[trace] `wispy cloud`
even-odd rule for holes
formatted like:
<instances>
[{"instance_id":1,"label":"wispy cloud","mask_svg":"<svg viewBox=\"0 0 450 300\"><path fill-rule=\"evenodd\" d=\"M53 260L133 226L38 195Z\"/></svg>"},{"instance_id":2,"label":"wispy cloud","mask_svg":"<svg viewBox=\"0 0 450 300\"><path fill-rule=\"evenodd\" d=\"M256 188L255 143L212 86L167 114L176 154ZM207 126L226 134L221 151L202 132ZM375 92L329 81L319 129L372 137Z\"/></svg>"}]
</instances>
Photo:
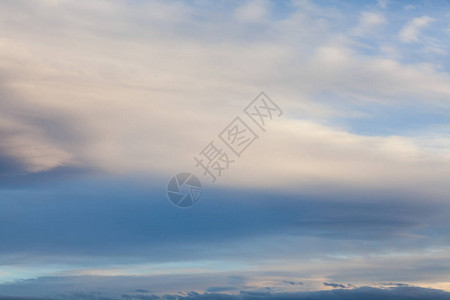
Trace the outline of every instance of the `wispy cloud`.
<instances>
[{"instance_id":1,"label":"wispy cloud","mask_svg":"<svg viewBox=\"0 0 450 300\"><path fill-rule=\"evenodd\" d=\"M384 15L380 13L364 11L361 14L358 27L355 29L355 33L359 35L368 34L369 34L381 26L387 23L387 21Z\"/></svg>"},{"instance_id":2,"label":"wispy cloud","mask_svg":"<svg viewBox=\"0 0 450 300\"><path fill-rule=\"evenodd\" d=\"M211 136L215 136L244 103L251 100L261 89L269 89L275 100L289 112L282 123L274 125L273 132L277 134L247 160L248 164L235 172L226 184L243 185L291 184L288 178L299 178L337 181L343 183L356 180L367 186L382 182L391 175L411 183L429 178L422 165L434 170L435 179L446 178L433 161L438 159L442 166L447 164L444 154L430 157L423 141L412 136L370 137L352 133L330 121L336 116L352 121L362 107L376 103L379 107L416 105L439 111L447 106L450 82L448 74L430 64L406 64L395 60L360 54L352 46L351 36L344 37L338 25L341 13L306 2L298 4L298 9L289 11L282 19L270 17L270 2L250 2L234 7L225 6L223 16L217 19L215 9L205 4L194 8L187 4L150 2L128 5L118 2L100 2L86 6L69 1L34 3L23 1L6 5L3 11L4 29L3 49L6 98L2 103L2 114L8 115L2 127L5 137L0 147L2 154L20 162L25 172L42 172L56 167L91 168L103 172L126 173L141 172L158 176L169 176L174 172L192 167L192 157ZM387 22L383 14L363 11L360 17L360 30L369 32ZM281 150L288 159L277 160L271 172L262 172L257 162L263 157L280 155ZM352 157L365 162L367 176L355 176L359 171L349 167L348 160ZM429 21L427 17L413 21L405 36L417 36L417 29ZM236 17L248 20L264 19L265 25L249 26L245 22L228 24ZM27 27L17 26L14 15L28 14ZM340 105L327 106L329 94L340 99ZM193 130L179 131L188 123ZM412 182L406 174L418 174ZM220 39L215 33L219 27L222 31ZM204 15L202 22L198 22L198 14ZM268 177L248 176L252 173ZM325 149L316 145L327 144ZM379 161L369 159L375 155ZM323 124L323 117L330 120ZM304 156L312 158L306 162Z\"/></svg>"},{"instance_id":3,"label":"wispy cloud","mask_svg":"<svg viewBox=\"0 0 450 300\"><path fill-rule=\"evenodd\" d=\"M428 16L423 16L421 17L415 18L404 26L400 32L399 35L400 40L404 42L418 42L420 37L421 30L430 24L433 20L434 19Z\"/></svg>"}]
</instances>

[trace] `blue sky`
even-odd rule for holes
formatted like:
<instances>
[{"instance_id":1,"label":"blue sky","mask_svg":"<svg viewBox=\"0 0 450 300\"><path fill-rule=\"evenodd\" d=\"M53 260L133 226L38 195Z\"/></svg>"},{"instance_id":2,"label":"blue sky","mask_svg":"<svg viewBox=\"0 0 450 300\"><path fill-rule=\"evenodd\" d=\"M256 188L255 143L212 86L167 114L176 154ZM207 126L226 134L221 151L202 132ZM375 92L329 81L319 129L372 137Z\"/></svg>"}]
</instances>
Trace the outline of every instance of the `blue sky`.
<instances>
[{"instance_id":1,"label":"blue sky","mask_svg":"<svg viewBox=\"0 0 450 300\"><path fill-rule=\"evenodd\" d=\"M450 121L450 4L446 1L148 1L15 0L0 3L0 245L0 299L177 299L377 299L449 299L450 226L449 219ZM263 90L285 112L270 123L265 132L254 128L259 137L214 184L195 165L193 157L221 132ZM188 209L175 208L167 199L166 187L173 174L189 171L199 177L204 187L199 203Z\"/></svg>"}]
</instances>

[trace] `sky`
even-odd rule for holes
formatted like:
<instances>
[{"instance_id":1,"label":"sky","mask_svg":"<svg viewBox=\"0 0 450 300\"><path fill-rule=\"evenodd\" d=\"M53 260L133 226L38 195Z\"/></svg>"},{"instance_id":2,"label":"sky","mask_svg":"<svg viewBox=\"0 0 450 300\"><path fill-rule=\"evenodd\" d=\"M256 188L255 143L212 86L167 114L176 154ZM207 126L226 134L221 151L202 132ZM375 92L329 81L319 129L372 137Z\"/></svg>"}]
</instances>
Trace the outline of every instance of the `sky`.
<instances>
[{"instance_id":1,"label":"sky","mask_svg":"<svg viewBox=\"0 0 450 300\"><path fill-rule=\"evenodd\" d=\"M2 0L0 10L0 300L23 299L112 300L187 299L450 299L450 2L443 0L417 1L383 0L251 1L54 0ZM170 203L167 192L169 180L183 171L194 175L202 184L201 198L193 207L181 208ZM195 161L211 141L232 161L214 182ZM257 137L237 156L220 136L237 116ZM261 97L279 108L262 129L244 110Z\"/></svg>"}]
</instances>

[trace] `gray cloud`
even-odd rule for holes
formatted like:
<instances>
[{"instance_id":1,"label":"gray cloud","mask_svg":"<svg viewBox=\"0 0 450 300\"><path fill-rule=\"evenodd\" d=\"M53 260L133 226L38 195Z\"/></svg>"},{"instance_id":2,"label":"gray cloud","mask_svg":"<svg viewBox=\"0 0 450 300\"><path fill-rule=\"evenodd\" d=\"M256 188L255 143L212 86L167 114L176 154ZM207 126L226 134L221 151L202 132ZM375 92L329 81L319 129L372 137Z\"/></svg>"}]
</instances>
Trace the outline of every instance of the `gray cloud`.
<instances>
[{"instance_id":1,"label":"gray cloud","mask_svg":"<svg viewBox=\"0 0 450 300\"><path fill-rule=\"evenodd\" d=\"M223 292L232 291L236 290L236 288L228 286L223 286L225 287L210 287L206 289L206 292L212 293L219 292Z\"/></svg>"},{"instance_id":2,"label":"gray cloud","mask_svg":"<svg viewBox=\"0 0 450 300\"><path fill-rule=\"evenodd\" d=\"M11 192L7 194L16 200L2 200L0 234L5 244L0 251L4 254L23 252L36 255L52 254L71 255L82 253L95 256L124 255L132 253L159 261L200 257L205 253L214 256L215 250L199 247L198 252L187 252L181 247L172 247L182 242L187 245L218 243L214 248L221 254L220 247L228 247L241 239L264 237L275 235L290 236L300 239L309 238L329 239L331 242L357 240L361 251L371 248L375 251L385 248L401 249L404 243L418 248L426 247L428 240L432 239L432 228L447 228L447 223L444 217L447 207L440 204L413 204L406 201L401 202L393 195L381 195L365 196L361 202L358 196L345 194L328 198L253 191L228 190L225 195L221 189L210 189L198 207L188 213L182 213L174 209L168 204L164 194L165 182L156 181L149 186L134 182L134 177L127 182L117 179L86 181L82 176L78 181L72 177L73 183L60 182L57 186L38 185L42 191L29 198L30 192ZM63 168L47 175L55 182L65 176L73 176L73 170L66 175ZM20 227L14 226L18 219L26 221ZM29 178L25 186L31 187L34 179ZM294 252L297 246L285 250ZM343 249L347 248L346 243L341 243ZM388 197L382 202L378 202L382 197ZM239 252L239 247L230 247ZM147 202L148 197L156 200ZM135 178L138 182L147 180ZM189 222L193 217L197 222ZM17 207L17 199L21 201ZM389 203L389 199L396 200Z\"/></svg>"},{"instance_id":3,"label":"gray cloud","mask_svg":"<svg viewBox=\"0 0 450 300\"><path fill-rule=\"evenodd\" d=\"M347 285L343 284L333 283L329 283L325 282L323 283L326 287L327 286L335 288L343 288L341 289L347 288Z\"/></svg>"},{"instance_id":4,"label":"gray cloud","mask_svg":"<svg viewBox=\"0 0 450 300\"><path fill-rule=\"evenodd\" d=\"M119 300L123 299L132 300L214 300L243 300L272 299L285 300L292 299L319 300L323 299L340 300L348 299L369 300L381 299L392 300L402 300L425 299L445 300L450 299L450 293L441 290L416 287L405 287L385 288L385 289L370 287L361 287L353 289L336 289L329 291L301 292L291 293L275 293L265 292L261 293L253 292L242 292L238 295L232 295L216 293L205 293L189 292L184 295L177 294L173 295L165 295L161 296L153 295L125 294L119 297L110 297L104 296L100 293L75 293L70 295L66 295L56 299L75 300ZM16 298L10 297L0 298L2 300L46 300L39 298Z\"/></svg>"},{"instance_id":5,"label":"gray cloud","mask_svg":"<svg viewBox=\"0 0 450 300\"><path fill-rule=\"evenodd\" d=\"M291 285L304 285L304 283L302 282L297 282L284 280L283 283L285 283Z\"/></svg>"}]
</instances>

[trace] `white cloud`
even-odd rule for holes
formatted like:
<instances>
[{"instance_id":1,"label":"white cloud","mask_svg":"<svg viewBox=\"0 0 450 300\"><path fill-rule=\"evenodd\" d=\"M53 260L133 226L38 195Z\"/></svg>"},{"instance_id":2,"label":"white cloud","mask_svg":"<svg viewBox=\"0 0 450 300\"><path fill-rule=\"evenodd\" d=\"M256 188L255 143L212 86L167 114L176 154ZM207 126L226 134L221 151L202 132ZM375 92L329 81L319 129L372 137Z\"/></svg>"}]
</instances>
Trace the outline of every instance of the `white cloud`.
<instances>
[{"instance_id":1,"label":"white cloud","mask_svg":"<svg viewBox=\"0 0 450 300\"><path fill-rule=\"evenodd\" d=\"M15 159L20 162L21 167L13 171L12 174L44 171L50 169L61 166L74 166L76 163L69 151L62 149L47 137L43 130L38 127L23 123L17 120L12 120L3 115L0 121L0 132L2 136L2 141L0 145L0 154Z\"/></svg>"},{"instance_id":2,"label":"white cloud","mask_svg":"<svg viewBox=\"0 0 450 300\"><path fill-rule=\"evenodd\" d=\"M2 144L17 148L23 140L46 148L46 153L15 151L15 155L28 164L28 171L44 170L59 165L81 164L108 172L143 172L165 176L193 167L193 158L261 89L267 92L287 111L284 120L273 127L256 148L232 170L222 184L245 185L297 185L297 182L369 187L394 184L401 186L428 180L449 180L445 172L448 162L444 151L430 154L425 143L406 137L368 137L350 133L331 124L321 126L322 118L333 116L355 116L358 112L327 106L315 100L319 94L326 92L343 99L342 106L354 104L404 105L426 103L432 109L441 111L447 109L450 92L450 79L448 74L425 64L403 64L394 60L357 54L351 47L353 43L336 28L343 16L336 12L328 12L325 19L308 3L308 11L301 8L281 21L267 20L267 28L254 32L243 22L228 22L237 16L231 14L218 20L213 16L200 22L190 7L158 2L132 6L117 2L98 2L88 15L79 2L64 1L49 8L27 2L17 11L6 6L0 13L2 22L0 39L3 85L15 95L10 101L0 103L2 113L13 119L17 130L3 124L4 132L21 132L12 139L3 139ZM382 14L364 13L360 22L369 28L375 28L386 22ZM260 20L266 13L253 7L243 20ZM261 163L268 158L274 161L272 167ZM30 16L24 20L16 21L24 12ZM37 117L33 118L16 118L17 115ZM53 121L51 125L41 125L49 120ZM261 5L259 1L246 5ZM163 7L154 11L155 5Z\"/></svg>"},{"instance_id":3,"label":"white cloud","mask_svg":"<svg viewBox=\"0 0 450 300\"><path fill-rule=\"evenodd\" d=\"M253 0L247 2L241 6L237 8L235 12L235 16L238 20L248 22L260 22L265 20L268 16L268 9L270 3L264 0Z\"/></svg>"},{"instance_id":4,"label":"white cloud","mask_svg":"<svg viewBox=\"0 0 450 300\"><path fill-rule=\"evenodd\" d=\"M386 23L387 23L386 19L383 14L378 13L374 12L362 12L359 20L359 24L355 30L355 33L360 35L369 33L380 27L382 25Z\"/></svg>"},{"instance_id":5,"label":"white cloud","mask_svg":"<svg viewBox=\"0 0 450 300\"><path fill-rule=\"evenodd\" d=\"M433 20L434 19L428 16L421 16L423 17L415 18L406 24L402 29L399 34L399 37L401 41L406 42L417 42L419 41L420 31L425 27L430 24Z\"/></svg>"}]
</instances>

